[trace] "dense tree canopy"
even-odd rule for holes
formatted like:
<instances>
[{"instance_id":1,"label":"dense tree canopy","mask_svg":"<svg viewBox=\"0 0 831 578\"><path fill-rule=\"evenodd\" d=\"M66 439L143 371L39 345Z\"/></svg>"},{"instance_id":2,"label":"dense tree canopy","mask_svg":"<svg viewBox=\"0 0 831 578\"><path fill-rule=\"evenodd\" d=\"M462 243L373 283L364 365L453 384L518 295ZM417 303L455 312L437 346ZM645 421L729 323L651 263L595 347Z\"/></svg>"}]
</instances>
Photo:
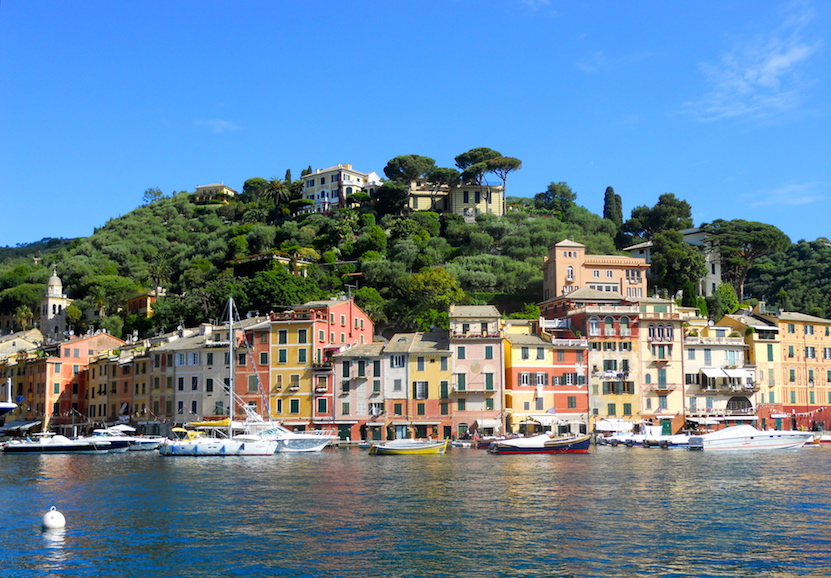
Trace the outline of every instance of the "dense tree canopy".
<instances>
[{"instance_id":1,"label":"dense tree canopy","mask_svg":"<svg viewBox=\"0 0 831 578\"><path fill-rule=\"evenodd\" d=\"M702 226L704 230L713 235L722 259L722 277L732 283L741 298L744 294L744 285L749 271L755 261L760 257L781 251L785 251L790 245L790 240L783 232L773 225L736 219L729 221L719 219Z\"/></svg>"},{"instance_id":2,"label":"dense tree canopy","mask_svg":"<svg viewBox=\"0 0 831 578\"><path fill-rule=\"evenodd\" d=\"M565 182L551 182L544 192L535 195L535 207L547 210L563 216L574 204L577 196Z\"/></svg>"},{"instance_id":3,"label":"dense tree canopy","mask_svg":"<svg viewBox=\"0 0 831 578\"><path fill-rule=\"evenodd\" d=\"M429 157L412 154L395 157L388 162L384 169L384 174L391 180L399 180L407 182L415 180L424 176L434 169L435 165L435 160Z\"/></svg>"},{"instance_id":4,"label":"dense tree canopy","mask_svg":"<svg viewBox=\"0 0 831 578\"><path fill-rule=\"evenodd\" d=\"M642 239L652 239L655 234L663 231L672 230L680 231L693 226L691 205L686 201L676 198L672 192L660 195L658 202L654 207L639 206L632 210L630 219L624 223L623 230Z\"/></svg>"},{"instance_id":5,"label":"dense tree canopy","mask_svg":"<svg viewBox=\"0 0 831 578\"><path fill-rule=\"evenodd\" d=\"M703 254L698 248L684 242L682 232L669 230L655 234L652 240L653 244L650 270L656 286L667 291L669 296L673 297L679 291L703 278L707 271Z\"/></svg>"},{"instance_id":6,"label":"dense tree canopy","mask_svg":"<svg viewBox=\"0 0 831 578\"><path fill-rule=\"evenodd\" d=\"M564 182L553 182L533 199L514 197L507 215L481 214L472 219L460 215L408 210L407 179L417 179L438 194L462 181L486 184L486 174L498 175L504 187L508 173L521 167L520 161L480 146L455 157L456 168L438 168L432 158L415 155L396 156L386 167L387 180L371 197L351 197L349 206L329 213L301 213L310 200L300 198L304 181L292 179L290 170L283 179L250 178L243 186L241 195L225 204L197 204L189 191L156 196L130 213L107 222L90 237L72 240L45 239L28 247L0 248L0 309L22 326L37 313L54 262L69 297L75 299L70 322L76 332L87 329L79 312L98 311L97 325L118 332L144 334L195 324L220 316L229 295L234 296L241 310L268 311L351 291L383 331L446 327L449 303L498 303L505 314L526 310L541 295L541 266L550 246L566 238L585 244L590 254L616 254L623 229L653 242L653 268L656 274L650 285L674 294L683 287L685 302L706 309L700 297L691 294L697 276L703 274L698 250L680 241L677 230L692 225L690 205L669 193L661 196L656 207L637 207L623 224L621 199L610 186L605 192L602 217L576 204L577 194ZM792 245L776 227L740 221L715 221L707 226L721 250L725 277L741 291L744 278L751 294L777 305L824 317L831 315L831 244L820 240ZM126 313L123 305L130 296L160 288L155 317L148 321ZM715 314L736 306L724 288L707 303ZM275 265L277 256L286 264Z\"/></svg>"}]
</instances>

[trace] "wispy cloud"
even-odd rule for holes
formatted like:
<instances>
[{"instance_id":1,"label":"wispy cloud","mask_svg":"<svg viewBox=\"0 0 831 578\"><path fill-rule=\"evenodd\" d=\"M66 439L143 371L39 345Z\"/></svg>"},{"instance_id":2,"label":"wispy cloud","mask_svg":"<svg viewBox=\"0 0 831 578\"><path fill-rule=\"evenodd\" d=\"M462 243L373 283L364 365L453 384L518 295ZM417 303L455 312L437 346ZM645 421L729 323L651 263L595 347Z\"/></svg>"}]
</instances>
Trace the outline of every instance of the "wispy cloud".
<instances>
[{"instance_id":1,"label":"wispy cloud","mask_svg":"<svg viewBox=\"0 0 831 578\"><path fill-rule=\"evenodd\" d=\"M808 183L804 184L791 184L780 187L776 189L759 191L745 196L748 200L750 206L757 207L793 205L805 205L825 200L824 197L818 190L823 186L819 183Z\"/></svg>"},{"instance_id":2,"label":"wispy cloud","mask_svg":"<svg viewBox=\"0 0 831 578\"><path fill-rule=\"evenodd\" d=\"M798 11L793 12L773 31L753 38L737 41L731 50L723 56L718 64L702 64L701 68L712 88L701 100L684 103L688 110L704 121L741 117L746 118L765 118L793 109L800 104L804 90L811 82L801 74L804 66L820 47L821 41L807 37L806 29L814 19L813 11L801 5Z\"/></svg>"},{"instance_id":3,"label":"wispy cloud","mask_svg":"<svg viewBox=\"0 0 831 578\"><path fill-rule=\"evenodd\" d=\"M213 134L220 134L240 130L241 127L231 122L219 119L201 119L194 122L195 125L199 127L207 127Z\"/></svg>"},{"instance_id":4,"label":"wispy cloud","mask_svg":"<svg viewBox=\"0 0 831 578\"><path fill-rule=\"evenodd\" d=\"M551 5L551 0L521 0L522 4L534 11L546 9Z\"/></svg>"},{"instance_id":5,"label":"wispy cloud","mask_svg":"<svg viewBox=\"0 0 831 578\"><path fill-rule=\"evenodd\" d=\"M587 57L576 63L576 66L582 71L588 73L593 73L606 66L607 62L607 57L603 51L597 51Z\"/></svg>"}]
</instances>

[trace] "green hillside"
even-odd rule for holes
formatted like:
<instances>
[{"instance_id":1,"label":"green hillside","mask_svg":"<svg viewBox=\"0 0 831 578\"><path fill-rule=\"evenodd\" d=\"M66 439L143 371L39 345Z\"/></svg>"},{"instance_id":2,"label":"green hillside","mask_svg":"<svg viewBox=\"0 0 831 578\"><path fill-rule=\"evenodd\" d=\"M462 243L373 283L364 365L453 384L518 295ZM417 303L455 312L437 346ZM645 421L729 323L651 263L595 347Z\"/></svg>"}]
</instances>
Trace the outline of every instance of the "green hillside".
<instances>
[{"instance_id":1,"label":"green hillside","mask_svg":"<svg viewBox=\"0 0 831 578\"><path fill-rule=\"evenodd\" d=\"M298 205L296 181L279 184L290 194L269 194L263 179L250 179L241 197L226 204L195 204L191 192L145 196L148 203L123 216L107 222L90 237L73 240L46 239L31 245L0 249L0 312L15 313L24 305L35 312L54 263L76 308L69 314L77 332L87 328L79 312L89 310L101 312L100 324L118 336L136 330L143 335L219 317L229 293L234 296L241 311L269 312L305 301L351 292L382 329L413 330L445 325L449 303L496 303L505 314L523 312L534 315L533 305L542 296L540 268L549 246L566 238L585 244L591 254L609 254L630 243L649 238L655 243L656 257L668 270L698 267L689 247L678 247L672 229L691 225L689 204L664 194L655 207L637 207L625 223L620 214L620 198L607 190L607 219L576 205L576 195L563 183L553 183L534 199L513 199L507 216L480 215L471 223L457 215L401 211L383 214L372 199L359 199L355 207L326 214L289 215ZM825 289L831 258L828 242L801 243L755 261L747 274L747 288L754 297L765 297L769 303L822 316L831 314ZM168 295L159 299L152 321L124 314L126 299L159 286ZM686 281L678 273L661 275L654 286L671 294ZM285 264L261 256L282 256ZM709 303L719 313L721 303Z\"/></svg>"}]
</instances>

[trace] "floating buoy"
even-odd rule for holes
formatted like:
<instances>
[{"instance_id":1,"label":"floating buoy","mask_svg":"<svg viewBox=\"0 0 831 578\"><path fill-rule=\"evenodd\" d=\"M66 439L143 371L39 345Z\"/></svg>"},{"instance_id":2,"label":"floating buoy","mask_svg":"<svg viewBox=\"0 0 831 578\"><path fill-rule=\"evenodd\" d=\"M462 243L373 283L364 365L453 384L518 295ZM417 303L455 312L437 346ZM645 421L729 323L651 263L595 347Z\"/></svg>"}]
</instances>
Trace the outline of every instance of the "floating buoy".
<instances>
[{"instance_id":1,"label":"floating buoy","mask_svg":"<svg viewBox=\"0 0 831 578\"><path fill-rule=\"evenodd\" d=\"M64 515L58 511L53 505L48 512L43 517L42 524L44 529L57 529L64 528L66 523Z\"/></svg>"}]
</instances>

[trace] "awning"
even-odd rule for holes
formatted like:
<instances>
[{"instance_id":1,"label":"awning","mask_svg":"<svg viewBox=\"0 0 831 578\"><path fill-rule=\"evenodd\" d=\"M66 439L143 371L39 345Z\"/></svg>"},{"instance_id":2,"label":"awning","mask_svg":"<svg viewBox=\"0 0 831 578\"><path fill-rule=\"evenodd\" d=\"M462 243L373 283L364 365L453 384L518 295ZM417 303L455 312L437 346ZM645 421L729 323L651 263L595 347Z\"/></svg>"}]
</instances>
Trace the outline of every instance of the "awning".
<instances>
[{"instance_id":1,"label":"awning","mask_svg":"<svg viewBox=\"0 0 831 578\"><path fill-rule=\"evenodd\" d=\"M598 431L609 431L614 432L631 431L633 428L633 424L629 421L618 419L604 419L599 421L595 425L595 429Z\"/></svg>"},{"instance_id":2,"label":"awning","mask_svg":"<svg viewBox=\"0 0 831 578\"><path fill-rule=\"evenodd\" d=\"M750 325L747 327L755 328L753 329L760 330L778 332L779 332L779 328L775 326L763 325Z\"/></svg>"},{"instance_id":3,"label":"awning","mask_svg":"<svg viewBox=\"0 0 831 578\"><path fill-rule=\"evenodd\" d=\"M308 420L297 420L295 421L282 421L283 425L294 426L306 426L311 424Z\"/></svg>"},{"instance_id":4,"label":"awning","mask_svg":"<svg viewBox=\"0 0 831 578\"><path fill-rule=\"evenodd\" d=\"M734 378L738 378L751 379L752 375L748 371L744 369L724 369L724 371L728 377Z\"/></svg>"},{"instance_id":5,"label":"awning","mask_svg":"<svg viewBox=\"0 0 831 578\"><path fill-rule=\"evenodd\" d=\"M480 428L497 428L502 427L502 422L497 419L479 419L478 422Z\"/></svg>"},{"instance_id":6,"label":"awning","mask_svg":"<svg viewBox=\"0 0 831 578\"><path fill-rule=\"evenodd\" d=\"M756 416L752 416L749 415L745 416L726 416L719 419L723 421L755 421L759 418Z\"/></svg>"},{"instance_id":7,"label":"awning","mask_svg":"<svg viewBox=\"0 0 831 578\"><path fill-rule=\"evenodd\" d=\"M335 421L322 423L320 425L334 424L339 425L354 425L358 424L358 420L333 420Z\"/></svg>"},{"instance_id":8,"label":"awning","mask_svg":"<svg viewBox=\"0 0 831 578\"><path fill-rule=\"evenodd\" d=\"M41 423L41 421L15 421L8 424L1 428L0 427L0 431L8 432L23 432L27 431L32 428Z\"/></svg>"},{"instance_id":9,"label":"awning","mask_svg":"<svg viewBox=\"0 0 831 578\"><path fill-rule=\"evenodd\" d=\"M365 424L369 427L383 427L385 426L385 422L384 422L370 421L372 422L368 422Z\"/></svg>"},{"instance_id":10,"label":"awning","mask_svg":"<svg viewBox=\"0 0 831 578\"><path fill-rule=\"evenodd\" d=\"M691 418L687 418L687 421L700 424L701 425L715 425L721 422L716 418L705 417L699 418L689 417Z\"/></svg>"},{"instance_id":11,"label":"awning","mask_svg":"<svg viewBox=\"0 0 831 578\"><path fill-rule=\"evenodd\" d=\"M442 421L417 421L415 420L411 423L414 425L441 425Z\"/></svg>"},{"instance_id":12,"label":"awning","mask_svg":"<svg viewBox=\"0 0 831 578\"><path fill-rule=\"evenodd\" d=\"M711 378L726 377L727 375L722 369L718 368L701 368L701 372L706 376Z\"/></svg>"},{"instance_id":13,"label":"awning","mask_svg":"<svg viewBox=\"0 0 831 578\"><path fill-rule=\"evenodd\" d=\"M559 421L556 415L548 414L531 414L523 417L522 419L518 420L518 423L524 423L533 421L538 423L543 426L550 426L555 424Z\"/></svg>"}]
</instances>

